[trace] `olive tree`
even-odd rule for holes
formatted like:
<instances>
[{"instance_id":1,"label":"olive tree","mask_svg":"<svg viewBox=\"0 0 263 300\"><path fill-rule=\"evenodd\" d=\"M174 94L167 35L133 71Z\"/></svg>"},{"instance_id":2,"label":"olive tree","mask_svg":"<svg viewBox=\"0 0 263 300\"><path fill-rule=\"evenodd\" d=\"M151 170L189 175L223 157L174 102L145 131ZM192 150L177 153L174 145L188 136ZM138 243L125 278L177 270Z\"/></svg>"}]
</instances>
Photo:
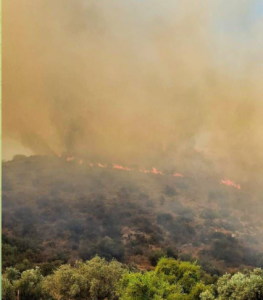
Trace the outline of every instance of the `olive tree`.
<instances>
[{"instance_id":1,"label":"olive tree","mask_svg":"<svg viewBox=\"0 0 263 300\"><path fill-rule=\"evenodd\" d=\"M122 264L114 260L108 262L104 259L97 256L86 262L78 262L72 267L69 265L60 266L53 274L46 277L44 281L44 288L45 292L57 300L68 300L72 299L77 300L83 299L96 300L103 300L106 298L109 300L113 300L117 299L116 292L117 285L120 279L127 271Z\"/></svg>"},{"instance_id":2,"label":"olive tree","mask_svg":"<svg viewBox=\"0 0 263 300\"><path fill-rule=\"evenodd\" d=\"M216 291L214 292L205 292L201 294L201 300L212 300L216 299L225 300L259 300L263 299L263 271L260 269L255 269L251 271L244 274L239 272L232 276L229 274L222 276L218 281L215 287Z\"/></svg>"}]
</instances>

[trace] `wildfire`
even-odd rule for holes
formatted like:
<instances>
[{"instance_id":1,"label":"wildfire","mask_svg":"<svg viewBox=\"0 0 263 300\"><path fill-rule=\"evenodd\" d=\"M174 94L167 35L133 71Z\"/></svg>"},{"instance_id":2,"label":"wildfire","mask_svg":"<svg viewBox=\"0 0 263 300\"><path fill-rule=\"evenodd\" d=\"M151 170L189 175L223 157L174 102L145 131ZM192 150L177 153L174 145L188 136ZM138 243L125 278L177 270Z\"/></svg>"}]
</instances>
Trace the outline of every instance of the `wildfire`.
<instances>
[{"instance_id":1,"label":"wildfire","mask_svg":"<svg viewBox=\"0 0 263 300\"><path fill-rule=\"evenodd\" d=\"M156 174L164 175L163 174L163 173L159 171L155 170L157 169L153 167L151 173Z\"/></svg>"},{"instance_id":2,"label":"wildfire","mask_svg":"<svg viewBox=\"0 0 263 300\"><path fill-rule=\"evenodd\" d=\"M141 169L139 171L144 173L147 174L145 173L150 173L151 171L145 169Z\"/></svg>"},{"instance_id":3,"label":"wildfire","mask_svg":"<svg viewBox=\"0 0 263 300\"><path fill-rule=\"evenodd\" d=\"M185 177L181 174L176 172L176 173L173 174L174 177Z\"/></svg>"},{"instance_id":4,"label":"wildfire","mask_svg":"<svg viewBox=\"0 0 263 300\"><path fill-rule=\"evenodd\" d=\"M158 175L156 174L162 175L164 174L160 171L157 171L156 168L153 167L152 170L143 169L139 169L140 172L147 174L148 173L152 173Z\"/></svg>"},{"instance_id":5,"label":"wildfire","mask_svg":"<svg viewBox=\"0 0 263 300\"><path fill-rule=\"evenodd\" d=\"M65 159L69 162L70 161L76 160L75 159L74 155L73 157L67 157L67 159Z\"/></svg>"},{"instance_id":6,"label":"wildfire","mask_svg":"<svg viewBox=\"0 0 263 300\"><path fill-rule=\"evenodd\" d=\"M151 168L153 169L148 169L142 168L144 169L138 169L137 171L141 172L146 174L149 173L157 175L165 175L164 173L158 170L154 167ZM240 184L237 184L227 179L222 179L220 182L220 183L225 185L234 187L237 189L241 189L241 188ZM119 165L113 162L112 167L114 169L128 171L135 170L136 172L136 169L132 169L126 166ZM95 164L89 161L89 166L92 167L96 166L102 168L109 168L111 167L106 164L97 163ZM171 176L178 177L184 177L183 174L176 172ZM67 162L74 161L76 157L72 156L71 157L67 157L66 160ZM84 164L83 163L83 160L81 159L79 159L77 163L80 165ZM62 157L61 153L56 156L61 157Z\"/></svg>"},{"instance_id":7,"label":"wildfire","mask_svg":"<svg viewBox=\"0 0 263 300\"><path fill-rule=\"evenodd\" d=\"M151 173L157 175L164 175L163 172L162 172L158 170L154 167L153 166L151 170L147 169L139 169L138 171L146 174L149 173ZM112 166L113 169L128 171L135 170L125 166L119 165L115 163L113 163ZM106 168L108 167L107 164L96 163L95 165L96 165L101 168ZM73 156L71 157L67 157L66 160L68 162L75 160L75 157ZM179 173L174 173L173 176L178 177L183 177L183 175ZM83 160L81 158L78 162L79 166L83 164ZM90 167L94 167L94 163L91 163L90 161L89 165ZM58 155L58 157L61 157L61 155Z\"/></svg>"},{"instance_id":8,"label":"wildfire","mask_svg":"<svg viewBox=\"0 0 263 300\"><path fill-rule=\"evenodd\" d=\"M98 163L98 167L102 168L106 168L107 167L106 163L105 165L103 165L100 163Z\"/></svg>"},{"instance_id":9,"label":"wildfire","mask_svg":"<svg viewBox=\"0 0 263 300\"><path fill-rule=\"evenodd\" d=\"M227 179L223 180L221 180L220 183L228 186L232 186L238 189L242 189L241 188L240 184L236 184L233 182Z\"/></svg>"},{"instance_id":10,"label":"wildfire","mask_svg":"<svg viewBox=\"0 0 263 300\"><path fill-rule=\"evenodd\" d=\"M122 166L117 164L113 164L113 168L116 169L128 171L129 171L133 170L127 167Z\"/></svg>"}]
</instances>

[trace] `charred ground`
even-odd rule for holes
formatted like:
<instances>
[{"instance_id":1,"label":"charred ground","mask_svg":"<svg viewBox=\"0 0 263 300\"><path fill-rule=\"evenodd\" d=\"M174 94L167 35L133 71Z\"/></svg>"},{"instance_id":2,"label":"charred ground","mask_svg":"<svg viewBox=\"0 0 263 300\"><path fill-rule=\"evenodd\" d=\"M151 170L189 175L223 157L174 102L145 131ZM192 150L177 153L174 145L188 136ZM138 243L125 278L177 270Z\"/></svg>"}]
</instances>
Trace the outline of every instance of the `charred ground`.
<instances>
[{"instance_id":1,"label":"charred ground","mask_svg":"<svg viewBox=\"0 0 263 300\"><path fill-rule=\"evenodd\" d=\"M65 262L73 262L78 259L88 260L97 254L108 259L114 258L127 263L135 262L141 269L147 269L156 264L161 255L197 260L205 270L213 274L218 274L226 270L256 266L263 267L262 236L263 223L258 216L263 209L259 202L247 204L250 194L243 189L239 190L220 184L217 174L205 173L195 177L190 175L183 177L164 176L107 168L92 167L86 163L79 164L75 161L67 161L62 158L47 156L34 156L30 157L18 156L11 161L3 163L3 190L2 194L3 220L3 267L15 266L21 271L30 268L34 265L40 265L44 273L48 274L58 265Z\"/></svg>"}]
</instances>

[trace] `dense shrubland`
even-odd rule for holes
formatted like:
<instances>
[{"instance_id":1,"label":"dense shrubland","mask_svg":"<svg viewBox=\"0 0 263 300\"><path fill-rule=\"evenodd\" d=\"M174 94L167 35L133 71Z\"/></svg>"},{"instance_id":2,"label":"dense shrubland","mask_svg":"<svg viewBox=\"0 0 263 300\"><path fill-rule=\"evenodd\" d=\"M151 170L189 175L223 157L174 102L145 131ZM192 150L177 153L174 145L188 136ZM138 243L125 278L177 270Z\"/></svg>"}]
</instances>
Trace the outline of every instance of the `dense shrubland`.
<instances>
[{"instance_id":1,"label":"dense shrubland","mask_svg":"<svg viewBox=\"0 0 263 300\"><path fill-rule=\"evenodd\" d=\"M252 206L246 206L247 193L217 184L207 184L202 178L198 181L190 178L177 178L107 169L92 168L84 164L80 166L74 162L66 162L56 157L41 157L35 156L28 158L21 156L10 162L3 163L3 190L2 194L3 234L3 270L14 266L20 273L38 266L44 276L51 274L53 270L66 263L72 263L77 260L88 260L97 255L108 260L115 259L124 263L135 262L138 267L145 270L154 268L162 255L198 262L208 273L220 275L227 271L242 269L249 267L263 267L262 240L262 221L257 217L263 209L256 203ZM214 178L211 182L217 182ZM257 213L253 214L254 209Z\"/></svg>"},{"instance_id":2,"label":"dense shrubland","mask_svg":"<svg viewBox=\"0 0 263 300\"><path fill-rule=\"evenodd\" d=\"M14 268L7 268L2 277L2 300L16 300L19 292L19 299L24 300L116 300L201 300L227 300L231 299L240 300L255 300L262 299L263 291L263 272L260 268L232 275L226 274L220 277L210 275L203 271L201 267L194 263L176 260L172 258L160 258L157 265L154 270L142 272L133 265L126 265L114 260L108 262L104 259L97 256L86 262L78 261L73 265L65 264L54 269L50 275L44 276L39 268L31 269L21 272Z\"/></svg>"}]
</instances>

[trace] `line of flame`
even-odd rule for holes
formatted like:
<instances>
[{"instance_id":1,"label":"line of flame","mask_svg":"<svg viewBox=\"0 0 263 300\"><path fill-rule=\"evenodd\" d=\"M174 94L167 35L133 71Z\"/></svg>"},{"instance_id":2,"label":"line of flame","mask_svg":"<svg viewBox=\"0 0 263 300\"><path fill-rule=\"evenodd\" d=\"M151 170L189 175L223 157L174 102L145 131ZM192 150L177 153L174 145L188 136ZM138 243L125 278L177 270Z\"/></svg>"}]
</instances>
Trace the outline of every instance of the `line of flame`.
<instances>
[{"instance_id":1,"label":"line of flame","mask_svg":"<svg viewBox=\"0 0 263 300\"><path fill-rule=\"evenodd\" d=\"M163 172L159 171L155 168L153 166L152 170L144 169L139 169L139 172L146 173L144 174L151 173L157 175L164 175ZM220 183L228 186L232 186L238 189L241 189L241 185L235 183L230 180L226 179L220 181ZM116 169L126 171L128 171L135 170L128 167L119 165L115 163L113 163L112 166L113 169ZM96 165L101 168L106 168L108 167L107 164L104 165L100 163L97 163ZM75 160L75 157L73 156L71 157L67 157L66 160L67 162ZM177 172L172 175L175 177L184 177L181 173L177 173ZM83 160L81 158L78 162L79 166L83 164ZM90 167L94 167L94 163L91 163L90 161L89 165ZM60 157L63 155L59 154L58 153L58 157Z\"/></svg>"},{"instance_id":2,"label":"line of flame","mask_svg":"<svg viewBox=\"0 0 263 300\"><path fill-rule=\"evenodd\" d=\"M242 189L241 188L240 184L237 184L227 179L223 179L225 180L221 180L220 183L228 186L232 186L238 189Z\"/></svg>"}]
</instances>

